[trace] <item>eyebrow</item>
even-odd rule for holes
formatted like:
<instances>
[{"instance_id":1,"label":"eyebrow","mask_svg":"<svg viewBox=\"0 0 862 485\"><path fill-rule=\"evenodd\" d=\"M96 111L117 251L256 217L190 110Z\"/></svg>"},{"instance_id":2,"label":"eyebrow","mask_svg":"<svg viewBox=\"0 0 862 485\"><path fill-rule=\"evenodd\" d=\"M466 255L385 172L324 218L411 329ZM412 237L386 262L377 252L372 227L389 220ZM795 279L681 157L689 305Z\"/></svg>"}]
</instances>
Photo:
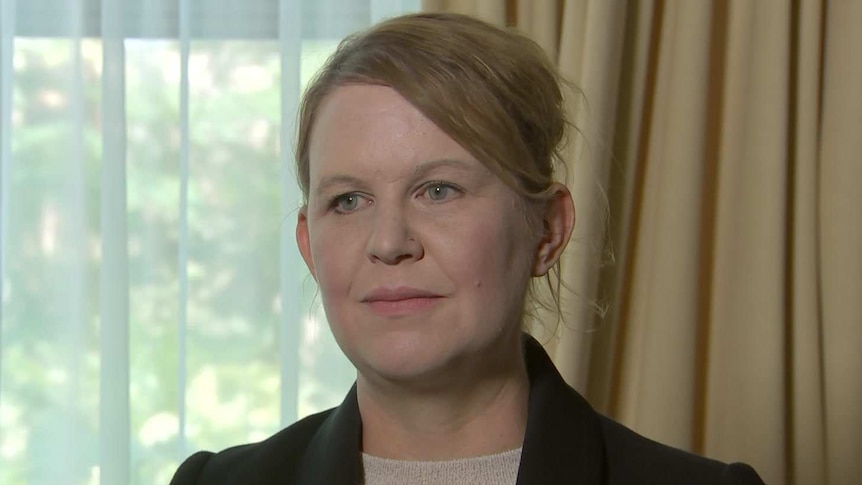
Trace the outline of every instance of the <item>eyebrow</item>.
<instances>
[{"instance_id":1,"label":"eyebrow","mask_svg":"<svg viewBox=\"0 0 862 485\"><path fill-rule=\"evenodd\" d=\"M340 185L359 186L364 186L364 183L357 177L346 175L336 175L334 176L330 176L323 179L317 188L317 193L326 193L331 187Z\"/></svg>"},{"instance_id":2,"label":"eyebrow","mask_svg":"<svg viewBox=\"0 0 862 485\"><path fill-rule=\"evenodd\" d=\"M421 163L414 171L414 178L420 178L428 173L440 168L448 167L463 170L469 170L473 167L464 160L449 158L445 158L443 159L436 159Z\"/></svg>"},{"instance_id":3,"label":"eyebrow","mask_svg":"<svg viewBox=\"0 0 862 485\"><path fill-rule=\"evenodd\" d=\"M412 179L419 179L436 170L443 168L450 167L459 170L466 171L472 169L472 165L463 160L451 158L443 158L422 162L413 172ZM335 186L343 185L363 187L367 186L361 179L355 176L342 174L329 176L323 178L317 188L316 193L324 193Z\"/></svg>"}]
</instances>

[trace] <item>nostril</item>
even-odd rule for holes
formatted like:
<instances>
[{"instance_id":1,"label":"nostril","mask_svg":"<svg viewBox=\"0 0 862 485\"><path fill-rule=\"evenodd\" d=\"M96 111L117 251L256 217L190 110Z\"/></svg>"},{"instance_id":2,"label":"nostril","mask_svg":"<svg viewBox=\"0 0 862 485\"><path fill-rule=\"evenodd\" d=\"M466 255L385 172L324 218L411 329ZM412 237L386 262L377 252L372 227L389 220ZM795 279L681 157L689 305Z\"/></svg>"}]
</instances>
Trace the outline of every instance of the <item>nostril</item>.
<instances>
[{"instance_id":1,"label":"nostril","mask_svg":"<svg viewBox=\"0 0 862 485\"><path fill-rule=\"evenodd\" d=\"M371 234L368 241L367 252L368 258L373 262L378 262L391 265L410 260L421 259L425 254L421 243L409 226L402 213L391 209L377 212Z\"/></svg>"}]
</instances>

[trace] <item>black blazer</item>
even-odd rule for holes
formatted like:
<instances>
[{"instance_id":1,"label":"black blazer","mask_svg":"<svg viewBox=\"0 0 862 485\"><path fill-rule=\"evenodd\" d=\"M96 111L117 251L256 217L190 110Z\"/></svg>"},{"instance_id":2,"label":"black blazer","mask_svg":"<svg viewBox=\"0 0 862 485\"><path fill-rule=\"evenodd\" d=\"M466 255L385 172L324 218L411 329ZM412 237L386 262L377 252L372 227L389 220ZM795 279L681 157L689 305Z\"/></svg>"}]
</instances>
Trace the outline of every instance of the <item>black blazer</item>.
<instances>
[{"instance_id":1,"label":"black blazer","mask_svg":"<svg viewBox=\"0 0 862 485\"><path fill-rule=\"evenodd\" d=\"M761 480L752 468L744 464L727 464L695 455L654 442L595 412L579 394L566 384L541 346L530 336L525 341L525 354L530 382L528 418L518 474L517 484L682 484L761 484ZM262 442L230 448L219 453L199 452L188 458L176 473L170 485L282 485L291 484L314 485L358 485L361 481L361 422L354 385L340 406L305 418Z\"/></svg>"}]
</instances>

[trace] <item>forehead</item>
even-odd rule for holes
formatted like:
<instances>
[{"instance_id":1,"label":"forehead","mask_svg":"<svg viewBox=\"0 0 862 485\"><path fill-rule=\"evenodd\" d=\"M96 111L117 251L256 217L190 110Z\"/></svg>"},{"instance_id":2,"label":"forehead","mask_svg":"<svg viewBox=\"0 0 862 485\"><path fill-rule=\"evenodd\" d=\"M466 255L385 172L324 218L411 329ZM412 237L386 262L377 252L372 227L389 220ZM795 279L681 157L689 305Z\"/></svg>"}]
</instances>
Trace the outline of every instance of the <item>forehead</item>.
<instances>
[{"instance_id":1,"label":"forehead","mask_svg":"<svg viewBox=\"0 0 862 485\"><path fill-rule=\"evenodd\" d=\"M470 153L451 138L392 88L373 85L347 85L338 87L328 94L321 104L311 134L309 154L311 184L332 172L354 171L370 175L377 173L390 174L395 172L412 170L417 165L432 159L459 159L484 168Z\"/></svg>"}]
</instances>

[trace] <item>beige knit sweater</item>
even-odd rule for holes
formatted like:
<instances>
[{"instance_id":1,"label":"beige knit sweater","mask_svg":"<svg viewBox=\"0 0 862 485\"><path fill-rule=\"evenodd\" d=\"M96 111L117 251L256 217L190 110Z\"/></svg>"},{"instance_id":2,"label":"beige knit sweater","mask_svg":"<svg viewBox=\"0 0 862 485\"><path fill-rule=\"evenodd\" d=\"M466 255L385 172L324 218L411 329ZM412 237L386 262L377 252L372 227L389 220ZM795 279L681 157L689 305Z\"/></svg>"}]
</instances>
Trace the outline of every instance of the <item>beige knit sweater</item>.
<instances>
[{"instance_id":1,"label":"beige knit sweater","mask_svg":"<svg viewBox=\"0 0 862 485\"><path fill-rule=\"evenodd\" d=\"M364 471L364 485L453 485L458 484L481 485L515 485L522 449L518 449L492 455L447 461L408 461L380 458L363 453L362 459Z\"/></svg>"}]
</instances>

